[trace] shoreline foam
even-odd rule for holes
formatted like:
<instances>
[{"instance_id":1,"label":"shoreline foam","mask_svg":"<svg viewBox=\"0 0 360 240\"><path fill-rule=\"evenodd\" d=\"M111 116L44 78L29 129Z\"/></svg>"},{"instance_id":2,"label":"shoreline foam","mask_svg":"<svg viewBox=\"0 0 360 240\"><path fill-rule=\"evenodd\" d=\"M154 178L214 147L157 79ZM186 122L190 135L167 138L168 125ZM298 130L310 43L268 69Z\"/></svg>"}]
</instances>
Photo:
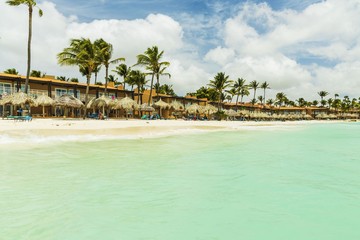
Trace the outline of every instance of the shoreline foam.
<instances>
[{"instance_id":1,"label":"shoreline foam","mask_svg":"<svg viewBox=\"0 0 360 240\"><path fill-rule=\"evenodd\" d=\"M173 120L155 120L151 121L141 120L108 120L104 121L98 120L51 119L35 119L30 122L16 122L12 120L0 120L0 144L3 146L8 146L16 143L33 145L34 144L41 144L74 141L96 141L118 139L132 139L149 138L164 137L183 134L193 134L209 132L222 131L261 130L269 129L270 130L277 130L303 126L316 123L335 123L340 121L300 121L278 122L252 122L230 121L195 121Z\"/></svg>"}]
</instances>

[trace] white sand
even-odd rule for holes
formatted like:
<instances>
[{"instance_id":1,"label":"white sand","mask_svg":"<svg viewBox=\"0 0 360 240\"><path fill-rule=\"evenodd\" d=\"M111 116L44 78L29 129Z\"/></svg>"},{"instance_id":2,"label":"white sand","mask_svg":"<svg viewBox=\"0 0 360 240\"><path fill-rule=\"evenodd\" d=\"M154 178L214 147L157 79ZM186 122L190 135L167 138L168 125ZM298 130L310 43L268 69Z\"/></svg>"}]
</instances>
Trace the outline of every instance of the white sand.
<instances>
[{"instance_id":1,"label":"white sand","mask_svg":"<svg viewBox=\"0 0 360 240\"><path fill-rule=\"evenodd\" d=\"M306 124L311 124L321 122L319 121L299 121L277 122L252 122L230 121L195 121L173 120L93 120L71 119L35 119L29 122L9 120L0 120L0 134L23 134L28 133L39 135L75 135L82 134L115 135L124 134L129 135L133 134L138 135L145 133L171 134L172 132L204 130L205 131L232 130L236 130L247 129L255 127L275 127L298 126ZM330 121L322 121L326 122Z\"/></svg>"}]
</instances>

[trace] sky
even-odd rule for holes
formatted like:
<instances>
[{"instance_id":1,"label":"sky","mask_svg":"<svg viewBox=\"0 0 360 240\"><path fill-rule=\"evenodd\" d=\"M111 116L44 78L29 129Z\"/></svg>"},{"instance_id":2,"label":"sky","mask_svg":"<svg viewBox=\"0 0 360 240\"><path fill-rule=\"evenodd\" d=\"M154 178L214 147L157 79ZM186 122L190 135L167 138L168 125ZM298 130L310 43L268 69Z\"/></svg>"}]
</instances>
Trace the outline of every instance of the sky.
<instances>
[{"instance_id":1,"label":"sky","mask_svg":"<svg viewBox=\"0 0 360 240\"><path fill-rule=\"evenodd\" d=\"M164 51L164 60L171 63L168 71L171 75L170 79L165 76L161 78L161 83L171 84L178 95L184 95L208 84L218 72L224 72L232 79L244 78L248 82L255 80L261 83L267 81L271 89L267 91L267 97L274 97L276 93L283 92L291 99L303 97L307 100L319 99L317 92L325 90L333 97L336 92L341 96L360 97L360 0L266 0L230 0L226 1L208 0L79 0L38 0L37 5L45 14L40 18L34 10L32 52L32 69L39 70L49 75L75 77L85 81L78 71L78 67L64 67L58 65L56 55L69 45L70 39L84 37L93 40L101 38L113 44L114 48L113 57L125 57L127 66L135 64L137 55L143 53L147 48L155 45ZM15 67L23 76L26 72L27 8L8 6L5 0L0 0L0 48L1 52L0 71ZM103 68L98 78L103 78L105 70Z\"/></svg>"}]
</instances>

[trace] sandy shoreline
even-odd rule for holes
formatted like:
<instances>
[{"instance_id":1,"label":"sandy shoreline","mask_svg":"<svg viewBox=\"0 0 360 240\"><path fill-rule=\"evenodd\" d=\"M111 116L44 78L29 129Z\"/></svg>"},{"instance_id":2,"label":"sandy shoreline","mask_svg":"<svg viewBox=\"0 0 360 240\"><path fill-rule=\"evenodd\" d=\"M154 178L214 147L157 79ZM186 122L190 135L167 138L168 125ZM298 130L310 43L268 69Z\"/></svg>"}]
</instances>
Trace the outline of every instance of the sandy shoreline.
<instances>
[{"instance_id":1,"label":"sandy shoreline","mask_svg":"<svg viewBox=\"0 0 360 240\"><path fill-rule=\"evenodd\" d=\"M129 135L133 134L138 135L149 133L169 133L169 132L182 130L186 131L201 130L205 131L232 130L237 130L255 127L288 126L297 126L318 123L332 123L335 121L300 121L278 122L252 122L230 121L195 121L173 120L155 120L151 121L147 120L108 120L104 121L96 120L59 119L58 119L34 119L33 121L25 122L10 120L0 120L0 134L9 134L14 135L33 134L46 136L63 135L84 135L88 134L101 135L117 135L122 134Z\"/></svg>"}]
</instances>

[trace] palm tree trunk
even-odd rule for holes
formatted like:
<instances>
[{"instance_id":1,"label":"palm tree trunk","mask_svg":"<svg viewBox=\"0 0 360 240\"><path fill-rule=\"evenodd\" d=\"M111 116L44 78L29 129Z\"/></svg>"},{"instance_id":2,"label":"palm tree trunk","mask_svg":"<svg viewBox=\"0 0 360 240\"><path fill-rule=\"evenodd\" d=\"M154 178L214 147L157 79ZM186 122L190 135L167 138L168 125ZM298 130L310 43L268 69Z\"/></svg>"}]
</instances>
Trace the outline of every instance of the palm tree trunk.
<instances>
[{"instance_id":1,"label":"palm tree trunk","mask_svg":"<svg viewBox=\"0 0 360 240\"><path fill-rule=\"evenodd\" d=\"M153 84L154 76L154 72L152 75L151 81L150 92L148 102L149 107L150 105L150 104L152 101L152 92Z\"/></svg>"},{"instance_id":2,"label":"palm tree trunk","mask_svg":"<svg viewBox=\"0 0 360 240\"><path fill-rule=\"evenodd\" d=\"M27 95L28 91L28 88L30 72L31 64L31 47L32 29L32 17L33 9L31 5L29 5L29 16L28 29L29 27L28 36L28 41L27 52L28 56L27 63L27 70L25 84L25 89L24 91Z\"/></svg>"},{"instance_id":3,"label":"palm tree trunk","mask_svg":"<svg viewBox=\"0 0 360 240\"><path fill-rule=\"evenodd\" d=\"M265 93L265 88L264 90L264 106L266 102Z\"/></svg>"},{"instance_id":4,"label":"palm tree trunk","mask_svg":"<svg viewBox=\"0 0 360 240\"><path fill-rule=\"evenodd\" d=\"M156 92L156 96L158 96L158 90L160 89L159 80L159 75L158 74L156 75L157 81L157 85Z\"/></svg>"},{"instance_id":5,"label":"palm tree trunk","mask_svg":"<svg viewBox=\"0 0 360 240\"><path fill-rule=\"evenodd\" d=\"M110 67L106 66L105 67L106 72L105 81L105 90L104 91L106 96L107 91L108 79L108 68Z\"/></svg>"},{"instance_id":6,"label":"palm tree trunk","mask_svg":"<svg viewBox=\"0 0 360 240\"><path fill-rule=\"evenodd\" d=\"M126 90L125 87L126 87L126 83L125 76L124 77L123 86L125 91Z\"/></svg>"},{"instance_id":7,"label":"palm tree trunk","mask_svg":"<svg viewBox=\"0 0 360 240\"><path fill-rule=\"evenodd\" d=\"M235 108L237 112L238 109L238 103L239 95L238 93L236 100L236 107Z\"/></svg>"},{"instance_id":8,"label":"palm tree trunk","mask_svg":"<svg viewBox=\"0 0 360 240\"><path fill-rule=\"evenodd\" d=\"M95 77L95 82L94 82L96 85L97 81L97 72L94 73Z\"/></svg>"},{"instance_id":9,"label":"palm tree trunk","mask_svg":"<svg viewBox=\"0 0 360 240\"><path fill-rule=\"evenodd\" d=\"M86 109L88 102L88 100L89 88L91 75L89 73L87 76L87 83L85 97L85 103L84 108L83 119L87 118L86 117Z\"/></svg>"}]
</instances>

